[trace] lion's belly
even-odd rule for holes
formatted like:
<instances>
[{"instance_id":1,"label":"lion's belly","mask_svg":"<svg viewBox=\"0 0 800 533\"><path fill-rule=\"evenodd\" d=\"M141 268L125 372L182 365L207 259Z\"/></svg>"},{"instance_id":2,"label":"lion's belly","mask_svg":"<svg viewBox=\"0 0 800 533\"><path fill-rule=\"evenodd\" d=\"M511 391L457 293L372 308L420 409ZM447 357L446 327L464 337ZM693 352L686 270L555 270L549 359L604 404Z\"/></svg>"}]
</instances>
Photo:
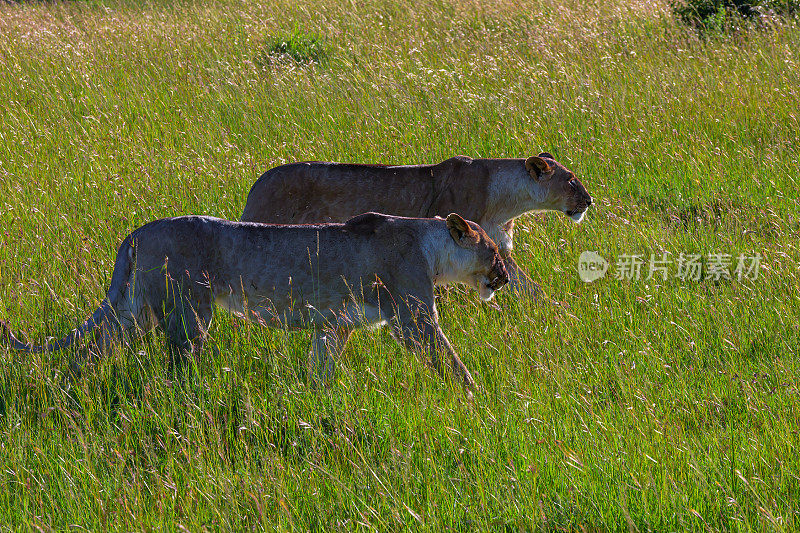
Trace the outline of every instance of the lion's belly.
<instances>
[{"instance_id":1,"label":"lion's belly","mask_svg":"<svg viewBox=\"0 0 800 533\"><path fill-rule=\"evenodd\" d=\"M354 327L379 325L386 321L377 306L357 300L355 298L330 294L320 294L318 290L317 297L305 298L298 292L286 295L254 293L244 295L235 291L217 296L215 300L218 306L232 313L267 326L285 329L295 329L318 328L326 326L350 326Z\"/></svg>"}]
</instances>

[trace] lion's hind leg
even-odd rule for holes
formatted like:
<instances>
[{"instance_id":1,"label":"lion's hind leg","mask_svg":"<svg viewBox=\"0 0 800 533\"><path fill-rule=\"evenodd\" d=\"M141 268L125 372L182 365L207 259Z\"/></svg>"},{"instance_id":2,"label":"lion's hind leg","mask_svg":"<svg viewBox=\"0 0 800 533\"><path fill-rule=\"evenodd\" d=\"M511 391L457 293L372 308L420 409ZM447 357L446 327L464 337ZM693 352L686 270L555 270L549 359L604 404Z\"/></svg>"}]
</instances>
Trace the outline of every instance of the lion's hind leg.
<instances>
[{"instance_id":1,"label":"lion's hind leg","mask_svg":"<svg viewBox=\"0 0 800 533\"><path fill-rule=\"evenodd\" d=\"M144 333L152 328L155 323L153 313L144 302L129 298L115 307L106 301L102 305L105 309L102 319L97 323L85 348L81 350L71 364L71 368L74 374L79 375L86 364L92 364L110 352L114 345L129 347Z\"/></svg>"},{"instance_id":2,"label":"lion's hind leg","mask_svg":"<svg viewBox=\"0 0 800 533\"><path fill-rule=\"evenodd\" d=\"M200 291L200 294L185 294L173 300L173 305L166 309L161 321L165 332L170 354L170 366L180 374L185 370L189 362L200 354L213 318L213 306L210 292Z\"/></svg>"},{"instance_id":3,"label":"lion's hind leg","mask_svg":"<svg viewBox=\"0 0 800 533\"><path fill-rule=\"evenodd\" d=\"M352 325L346 325L328 326L315 329L309 356L309 380L312 386L330 385L334 378L336 361L343 351L352 330Z\"/></svg>"},{"instance_id":4,"label":"lion's hind leg","mask_svg":"<svg viewBox=\"0 0 800 533\"><path fill-rule=\"evenodd\" d=\"M88 336L88 341L85 346L79 349L70 363L71 372L76 377L81 376L84 368L88 365L93 364L110 352L113 346L119 344L122 337L122 326L118 318L117 311L107 299L101 303L99 316Z\"/></svg>"}]
</instances>

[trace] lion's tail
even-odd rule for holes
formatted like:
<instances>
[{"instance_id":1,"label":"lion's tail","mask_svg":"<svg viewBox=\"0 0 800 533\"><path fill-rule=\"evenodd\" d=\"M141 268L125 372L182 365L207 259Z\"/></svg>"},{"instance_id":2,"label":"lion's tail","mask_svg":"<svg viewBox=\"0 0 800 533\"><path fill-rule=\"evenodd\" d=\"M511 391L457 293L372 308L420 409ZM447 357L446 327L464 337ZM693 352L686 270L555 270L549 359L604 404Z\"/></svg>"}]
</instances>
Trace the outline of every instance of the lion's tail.
<instances>
[{"instance_id":1,"label":"lion's tail","mask_svg":"<svg viewBox=\"0 0 800 533\"><path fill-rule=\"evenodd\" d=\"M115 310L125 294L135 257L135 248L132 234L123 241L118 251L112 276L110 287L106 297L100 305L84 323L59 340L43 345L35 345L22 342L12 334L9 327L4 321L0 321L0 340L7 343L14 349L31 353L52 352L65 349L81 339L88 333L93 333L105 323L109 326L118 322Z\"/></svg>"}]
</instances>

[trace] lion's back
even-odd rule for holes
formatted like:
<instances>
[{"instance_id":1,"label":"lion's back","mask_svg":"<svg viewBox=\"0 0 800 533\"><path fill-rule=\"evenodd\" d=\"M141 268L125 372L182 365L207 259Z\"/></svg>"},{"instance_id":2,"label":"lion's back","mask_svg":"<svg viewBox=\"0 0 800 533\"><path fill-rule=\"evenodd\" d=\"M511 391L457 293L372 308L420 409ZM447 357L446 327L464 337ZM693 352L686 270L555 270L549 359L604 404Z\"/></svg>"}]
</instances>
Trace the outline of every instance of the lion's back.
<instances>
[{"instance_id":1,"label":"lion's back","mask_svg":"<svg viewBox=\"0 0 800 533\"><path fill-rule=\"evenodd\" d=\"M344 222L356 215L370 211L410 217L425 216L435 193L437 176L434 170L438 165L401 166L316 162L289 164L273 168L260 177L250 190L241 220L269 223L309 223Z\"/></svg>"}]
</instances>

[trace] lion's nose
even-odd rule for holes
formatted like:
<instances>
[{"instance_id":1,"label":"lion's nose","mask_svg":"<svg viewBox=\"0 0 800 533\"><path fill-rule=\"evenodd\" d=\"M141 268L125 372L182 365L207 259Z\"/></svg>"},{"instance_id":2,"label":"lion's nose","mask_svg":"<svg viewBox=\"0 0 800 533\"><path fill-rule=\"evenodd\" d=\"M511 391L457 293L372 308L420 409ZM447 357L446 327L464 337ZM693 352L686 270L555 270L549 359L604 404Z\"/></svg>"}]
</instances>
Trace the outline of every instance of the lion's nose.
<instances>
[{"instance_id":1,"label":"lion's nose","mask_svg":"<svg viewBox=\"0 0 800 533\"><path fill-rule=\"evenodd\" d=\"M488 286L494 290L497 290L503 286L508 283L509 279L508 275L506 271L500 271L488 285Z\"/></svg>"}]
</instances>

